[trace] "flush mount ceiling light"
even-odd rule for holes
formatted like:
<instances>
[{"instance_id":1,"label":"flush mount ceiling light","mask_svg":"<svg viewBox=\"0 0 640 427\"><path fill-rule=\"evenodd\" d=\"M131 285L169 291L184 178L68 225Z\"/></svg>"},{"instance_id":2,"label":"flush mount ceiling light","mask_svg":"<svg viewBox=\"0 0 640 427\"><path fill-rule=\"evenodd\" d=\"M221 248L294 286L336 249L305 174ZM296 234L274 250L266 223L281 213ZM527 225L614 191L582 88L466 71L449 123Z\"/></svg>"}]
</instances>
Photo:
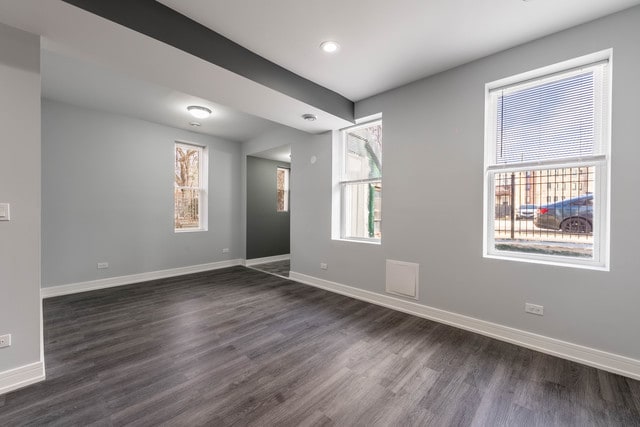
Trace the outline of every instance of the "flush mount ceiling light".
<instances>
[{"instance_id":1,"label":"flush mount ceiling light","mask_svg":"<svg viewBox=\"0 0 640 427\"><path fill-rule=\"evenodd\" d=\"M325 41L320 44L320 47L324 52L329 53L334 53L339 50L339 46L340 47L338 43L334 41Z\"/></svg>"},{"instance_id":2,"label":"flush mount ceiling light","mask_svg":"<svg viewBox=\"0 0 640 427\"><path fill-rule=\"evenodd\" d=\"M188 106L187 109L194 117L201 119L206 118L212 113L211 109L205 107L192 105L193 106Z\"/></svg>"},{"instance_id":3,"label":"flush mount ceiling light","mask_svg":"<svg viewBox=\"0 0 640 427\"><path fill-rule=\"evenodd\" d=\"M304 120L309 121L315 121L317 118L317 116L313 114L304 114L301 116Z\"/></svg>"}]
</instances>

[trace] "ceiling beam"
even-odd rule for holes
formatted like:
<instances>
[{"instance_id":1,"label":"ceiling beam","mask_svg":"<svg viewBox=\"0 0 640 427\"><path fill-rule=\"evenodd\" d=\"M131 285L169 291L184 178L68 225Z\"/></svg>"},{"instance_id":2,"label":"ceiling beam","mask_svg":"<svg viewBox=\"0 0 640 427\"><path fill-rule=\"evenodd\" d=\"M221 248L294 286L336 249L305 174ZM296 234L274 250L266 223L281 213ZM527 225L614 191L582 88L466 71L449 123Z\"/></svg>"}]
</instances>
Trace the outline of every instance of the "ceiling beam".
<instances>
[{"instance_id":1,"label":"ceiling beam","mask_svg":"<svg viewBox=\"0 0 640 427\"><path fill-rule=\"evenodd\" d=\"M341 95L300 76L254 53L208 28L164 5L153 0L63 0L63 1L169 45L298 100L350 122L354 122L354 102Z\"/></svg>"}]
</instances>

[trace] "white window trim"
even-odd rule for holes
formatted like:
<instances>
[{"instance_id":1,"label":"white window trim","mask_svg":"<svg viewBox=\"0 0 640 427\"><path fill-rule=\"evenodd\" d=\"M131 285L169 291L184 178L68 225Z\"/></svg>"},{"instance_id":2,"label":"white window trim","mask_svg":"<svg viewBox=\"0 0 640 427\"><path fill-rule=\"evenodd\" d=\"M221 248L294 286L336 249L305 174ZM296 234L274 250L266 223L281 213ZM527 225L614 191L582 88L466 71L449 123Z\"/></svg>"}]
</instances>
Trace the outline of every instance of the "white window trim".
<instances>
[{"instance_id":1,"label":"white window trim","mask_svg":"<svg viewBox=\"0 0 640 427\"><path fill-rule=\"evenodd\" d=\"M343 180L344 166L344 155L345 147L344 132L348 130L369 126L378 122L382 123L382 114L376 114L357 120L355 125L351 126L332 132L333 148L332 159L333 171L332 216L331 239L339 241L379 245L382 243L380 238L371 238L345 237L346 222L344 206L345 202L344 186L348 183L383 181L384 175L379 179Z\"/></svg>"},{"instance_id":2,"label":"white window trim","mask_svg":"<svg viewBox=\"0 0 640 427\"><path fill-rule=\"evenodd\" d=\"M610 269L610 219L611 128L613 54L612 48L601 51L495 81L485 85L485 120L483 214L483 257L495 259L606 271ZM495 90L526 83L530 80L537 80L536 86L547 78L552 79L559 74L570 73L579 74L581 67L589 67L605 61L608 63L608 70L604 79L603 96L607 97L601 116L601 126L594 150L596 154L579 158L507 164L495 164L495 127L497 110L493 106L491 94ZM495 221L489 211L493 209L493 202L495 198L495 187L490 175L499 171L518 171L548 167L553 168L584 166L586 162L595 165L598 203L594 205L593 216L593 258L589 259L496 250L494 236Z\"/></svg>"},{"instance_id":3,"label":"white window trim","mask_svg":"<svg viewBox=\"0 0 640 427\"><path fill-rule=\"evenodd\" d=\"M276 169L276 213L290 213L290 177L291 169L286 167L281 166L277 166ZM277 199L277 190L278 192L277 183L277 173L280 169L285 171L284 187L284 210L278 210Z\"/></svg>"},{"instance_id":4,"label":"white window trim","mask_svg":"<svg viewBox=\"0 0 640 427\"><path fill-rule=\"evenodd\" d=\"M208 167L209 163L207 146L182 140L175 140L173 146L173 157L175 163L175 154L176 146L182 146L195 147L201 150L199 177L199 201L198 205L199 209L199 227L195 228L175 228L174 224L174 233L180 234L184 233L203 232L208 231ZM174 188L184 188L188 189L194 187L176 187L174 178ZM173 214L175 217L175 202L174 200L173 210Z\"/></svg>"}]
</instances>

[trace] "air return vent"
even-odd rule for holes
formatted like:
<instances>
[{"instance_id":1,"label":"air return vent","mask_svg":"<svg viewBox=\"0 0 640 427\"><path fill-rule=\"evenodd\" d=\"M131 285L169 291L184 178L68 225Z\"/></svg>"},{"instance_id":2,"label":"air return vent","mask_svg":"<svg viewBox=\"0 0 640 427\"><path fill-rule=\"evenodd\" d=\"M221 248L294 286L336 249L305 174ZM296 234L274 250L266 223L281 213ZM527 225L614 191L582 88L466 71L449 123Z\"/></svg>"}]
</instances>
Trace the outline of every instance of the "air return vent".
<instances>
[{"instance_id":1,"label":"air return vent","mask_svg":"<svg viewBox=\"0 0 640 427\"><path fill-rule=\"evenodd\" d=\"M418 284L419 264L392 260L387 259L386 262L386 292L416 299L418 298Z\"/></svg>"}]
</instances>

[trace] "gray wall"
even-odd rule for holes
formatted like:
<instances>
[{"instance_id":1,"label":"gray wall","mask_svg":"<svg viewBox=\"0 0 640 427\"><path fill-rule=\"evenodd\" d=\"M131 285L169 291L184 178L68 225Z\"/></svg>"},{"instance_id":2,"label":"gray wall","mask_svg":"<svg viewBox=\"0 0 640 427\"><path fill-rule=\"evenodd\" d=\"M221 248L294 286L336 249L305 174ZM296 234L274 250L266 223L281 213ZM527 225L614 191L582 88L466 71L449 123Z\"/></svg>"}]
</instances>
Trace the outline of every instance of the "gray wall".
<instances>
[{"instance_id":1,"label":"gray wall","mask_svg":"<svg viewBox=\"0 0 640 427\"><path fill-rule=\"evenodd\" d=\"M43 135L43 283L45 287L240 258L240 211L239 194L240 144L131 118L76 107L43 99L42 131ZM209 150L209 223L207 232L173 233L174 143L177 139L207 146ZM97 270L96 262L109 262L109 269ZM230 248L230 253L222 255L222 248Z\"/></svg>"},{"instance_id":2,"label":"gray wall","mask_svg":"<svg viewBox=\"0 0 640 427\"><path fill-rule=\"evenodd\" d=\"M249 156L247 156L247 227L246 258L250 259L289 254L290 250L290 212L277 212L277 198L276 169L280 167L290 169L291 164Z\"/></svg>"},{"instance_id":3,"label":"gray wall","mask_svg":"<svg viewBox=\"0 0 640 427\"><path fill-rule=\"evenodd\" d=\"M12 221L0 223L0 334L12 333L12 347L0 349L0 373L41 360L40 325L40 227L41 223L40 150L40 44L39 37L0 24L0 127L2 134L0 141L0 203L10 203Z\"/></svg>"},{"instance_id":4,"label":"gray wall","mask_svg":"<svg viewBox=\"0 0 640 427\"><path fill-rule=\"evenodd\" d=\"M640 239L637 165L640 160L640 56L638 48L640 37L640 6L471 63L357 103L356 110L358 118L382 111L384 127L384 160L383 237L381 246L330 241L331 181L331 134L316 136L307 144L294 144L292 154L295 177L292 199L292 270L298 272L380 293L384 292L384 258L420 263L420 303L441 309L634 358L640 359L639 311L640 290L638 246ZM482 258L482 231L484 115L484 87L487 82L611 47L613 48L612 184L611 199L611 272L606 272ZM544 317L524 314L525 301L545 305ZM319 158L314 166L303 161L313 155ZM328 271L319 270L319 262L329 263Z\"/></svg>"}]
</instances>

